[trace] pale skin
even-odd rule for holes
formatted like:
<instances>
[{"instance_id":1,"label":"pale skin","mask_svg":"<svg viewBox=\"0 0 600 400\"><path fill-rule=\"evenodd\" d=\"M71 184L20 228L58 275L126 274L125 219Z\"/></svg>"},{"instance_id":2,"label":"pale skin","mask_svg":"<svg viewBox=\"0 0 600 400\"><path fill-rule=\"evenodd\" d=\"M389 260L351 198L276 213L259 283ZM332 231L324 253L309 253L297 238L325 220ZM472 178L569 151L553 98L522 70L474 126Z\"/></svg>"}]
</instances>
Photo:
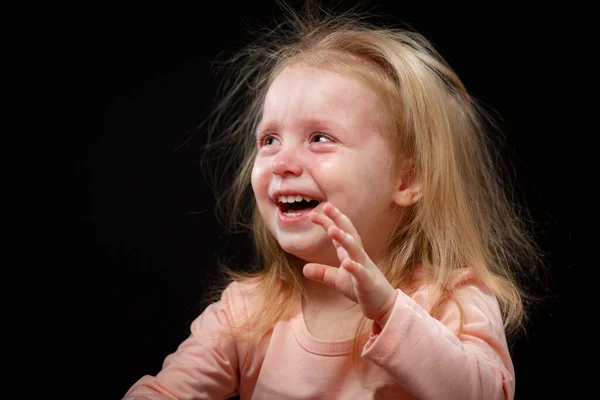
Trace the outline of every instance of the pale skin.
<instances>
[{"instance_id":1,"label":"pale skin","mask_svg":"<svg viewBox=\"0 0 600 400\"><path fill-rule=\"evenodd\" d=\"M292 65L284 70L274 81L267 94L261 123L257 131L258 152L253 166L252 186L263 221L285 251L297 257L299 268L303 268L307 297L304 306L304 315L310 332L323 339L341 339L352 334L357 315L363 315L383 327L387 321L397 294L376 265L386 251L383 238L398 224L402 208L414 204L420 196L419 182L405 173L413 167L408 160L396 169L389 169L390 161L396 157L381 132L382 106L377 95L359 79L325 69L302 65ZM281 212L280 195L299 195L317 200L319 204L311 211L293 222ZM342 328L332 326L332 320L341 321Z\"/></svg>"},{"instance_id":2,"label":"pale skin","mask_svg":"<svg viewBox=\"0 0 600 400\"><path fill-rule=\"evenodd\" d=\"M364 249L360 238L350 219L330 203L324 205L322 213L314 212L310 215L311 221L322 226L331 238L334 244L341 264L337 267L314 263L309 263L304 266L303 275L310 279L325 284L359 305L364 317L377 322L382 329L389 317L396 297L396 292L377 266L372 261Z\"/></svg>"}]
</instances>

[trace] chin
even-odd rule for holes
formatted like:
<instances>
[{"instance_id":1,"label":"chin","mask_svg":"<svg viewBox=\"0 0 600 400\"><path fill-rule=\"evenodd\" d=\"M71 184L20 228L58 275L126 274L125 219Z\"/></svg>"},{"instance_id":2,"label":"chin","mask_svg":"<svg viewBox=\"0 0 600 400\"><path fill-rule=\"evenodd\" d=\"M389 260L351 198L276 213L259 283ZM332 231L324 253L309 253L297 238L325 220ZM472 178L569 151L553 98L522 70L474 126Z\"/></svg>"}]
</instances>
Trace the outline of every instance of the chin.
<instances>
[{"instance_id":1,"label":"chin","mask_svg":"<svg viewBox=\"0 0 600 400\"><path fill-rule=\"evenodd\" d=\"M321 241L317 242L314 241L302 243L301 241L288 240L290 241L279 241L280 245L285 252L292 255L306 263L320 263L335 266L339 264L333 244L329 240L325 243Z\"/></svg>"},{"instance_id":2,"label":"chin","mask_svg":"<svg viewBox=\"0 0 600 400\"><path fill-rule=\"evenodd\" d=\"M302 243L298 241L288 240L290 241L279 241L280 245L285 252L293 255L299 258L304 259L317 252L319 247L309 243Z\"/></svg>"}]
</instances>

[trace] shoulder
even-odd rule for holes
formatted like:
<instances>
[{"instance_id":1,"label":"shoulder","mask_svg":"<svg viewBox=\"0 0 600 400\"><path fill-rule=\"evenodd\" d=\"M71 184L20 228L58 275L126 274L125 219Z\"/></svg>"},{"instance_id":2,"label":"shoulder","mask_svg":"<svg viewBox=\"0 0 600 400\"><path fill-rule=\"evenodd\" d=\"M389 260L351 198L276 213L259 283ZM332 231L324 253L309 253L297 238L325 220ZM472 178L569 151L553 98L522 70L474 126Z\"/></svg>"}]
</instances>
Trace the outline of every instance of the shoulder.
<instances>
[{"instance_id":1,"label":"shoulder","mask_svg":"<svg viewBox=\"0 0 600 400\"><path fill-rule=\"evenodd\" d=\"M244 281L232 281L226 286L221 295L219 303L231 316L235 325L240 326L244 324L248 319L250 315L254 314L260 306L263 297L260 288L259 280L253 280L249 279Z\"/></svg>"},{"instance_id":2,"label":"shoulder","mask_svg":"<svg viewBox=\"0 0 600 400\"><path fill-rule=\"evenodd\" d=\"M445 286L447 292L463 297L473 297L482 299L489 302L496 302L494 294L491 288L470 268L464 268L450 273ZM434 297L436 285L425 277L425 273L418 267L413 274L412 297L424 307Z\"/></svg>"},{"instance_id":3,"label":"shoulder","mask_svg":"<svg viewBox=\"0 0 600 400\"><path fill-rule=\"evenodd\" d=\"M493 290L472 269L464 268L453 273L450 277L446 286L448 293L442 299L437 317L443 324L456 331L462 330L458 327L472 324L484 324L498 336L504 336L504 326L499 304ZM422 282L410 297L421 306L431 312L435 301L440 298L435 296L435 284Z\"/></svg>"}]
</instances>

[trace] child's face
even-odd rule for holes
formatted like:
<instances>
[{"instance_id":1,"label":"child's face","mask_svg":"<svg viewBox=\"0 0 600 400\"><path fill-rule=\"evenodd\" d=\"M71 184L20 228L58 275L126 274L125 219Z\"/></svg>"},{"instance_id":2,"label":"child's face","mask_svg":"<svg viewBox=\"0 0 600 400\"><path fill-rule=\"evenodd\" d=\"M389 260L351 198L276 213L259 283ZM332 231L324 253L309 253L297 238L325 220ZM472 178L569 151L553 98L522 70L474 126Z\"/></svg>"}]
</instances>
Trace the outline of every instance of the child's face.
<instances>
[{"instance_id":1,"label":"child's face","mask_svg":"<svg viewBox=\"0 0 600 400\"><path fill-rule=\"evenodd\" d=\"M383 108L376 94L357 78L336 73L329 70L301 65L294 65L285 69L275 80L269 89L265 101L262 121L257 132L259 149L253 166L252 184L259 211L265 223L284 250L308 262L317 262L339 265L331 240L323 229L309 220L308 214L316 206L318 210L328 200L349 217L359 232L367 252L375 260L383 253L386 236L398 221L397 208L392 200L397 185L390 175L388 165L393 154L381 132ZM301 198L319 201L319 206L315 201L290 203Z\"/></svg>"}]
</instances>

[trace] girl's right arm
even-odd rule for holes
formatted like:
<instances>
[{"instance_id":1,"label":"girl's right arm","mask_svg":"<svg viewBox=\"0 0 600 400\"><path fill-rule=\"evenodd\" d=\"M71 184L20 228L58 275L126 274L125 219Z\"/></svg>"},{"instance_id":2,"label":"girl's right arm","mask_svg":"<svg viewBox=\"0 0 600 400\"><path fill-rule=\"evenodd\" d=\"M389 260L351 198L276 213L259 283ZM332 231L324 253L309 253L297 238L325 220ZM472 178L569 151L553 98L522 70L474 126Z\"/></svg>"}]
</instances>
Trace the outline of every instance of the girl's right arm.
<instances>
[{"instance_id":1,"label":"girl's right arm","mask_svg":"<svg viewBox=\"0 0 600 400\"><path fill-rule=\"evenodd\" d=\"M178 346L177 350L165 358L162 369L156 376L147 375L138 380L126 393L122 400L136 400L147 399L152 400L211 399L226 399L237 394L239 378L238 373L239 361L238 350L230 329L234 324L234 311L244 307L240 294L236 296L231 292L239 293L234 282L225 289L220 300L208 306L201 315L192 322L190 336Z\"/></svg>"}]
</instances>

